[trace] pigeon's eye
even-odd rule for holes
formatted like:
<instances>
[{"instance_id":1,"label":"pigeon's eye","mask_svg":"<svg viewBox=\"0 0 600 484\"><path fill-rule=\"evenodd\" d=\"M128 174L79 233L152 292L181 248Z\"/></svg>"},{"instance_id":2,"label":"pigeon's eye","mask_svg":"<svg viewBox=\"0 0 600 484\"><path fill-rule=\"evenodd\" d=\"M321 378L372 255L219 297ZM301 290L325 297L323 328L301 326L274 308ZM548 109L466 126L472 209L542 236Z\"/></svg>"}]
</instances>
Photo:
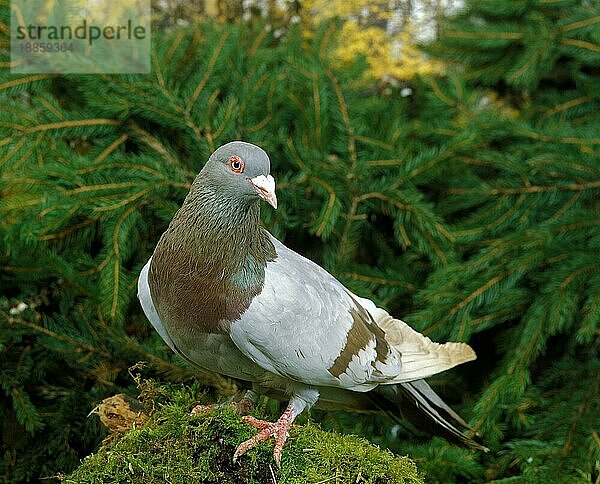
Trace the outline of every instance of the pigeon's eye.
<instances>
[{"instance_id":1,"label":"pigeon's eye","mask_svg":"<svg viewBox=\"0 0 600 484\"><path fill-rule=\"evenodd\" d=\"M229 166L231 170L235 173L242 173L244 169L244 162L239 156L235 155L229 159Z\"/></svg>"}]
</instances>

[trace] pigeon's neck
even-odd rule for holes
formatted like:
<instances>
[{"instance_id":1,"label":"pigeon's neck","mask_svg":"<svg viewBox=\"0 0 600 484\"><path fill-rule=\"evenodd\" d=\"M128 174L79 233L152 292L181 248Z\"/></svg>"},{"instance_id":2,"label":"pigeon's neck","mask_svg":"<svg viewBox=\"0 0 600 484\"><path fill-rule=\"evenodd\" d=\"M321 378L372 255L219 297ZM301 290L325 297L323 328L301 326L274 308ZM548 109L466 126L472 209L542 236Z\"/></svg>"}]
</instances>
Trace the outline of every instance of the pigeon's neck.
<instances>
[{"instance_id":1,"label":"pigeon's neck","mask_svg":"<svg viewBox=\"0 0 600 484\"><path fill-rule=\"evenodd\" d=\"M245 312L254 297L263 290L266 262L275 259L276 253L268 234L260 224L258 201L240 201L240 197L215 192L209 188L199 188L191 191L159 242L152 259L149 276L149 281L152 297L161 319L166 326L178 326L177 331L214 332L226 329L227 323L235 320Z\"/></svg>"},{"instance_id":2,"label":"pigeon's neck","mask_svg":"<svg viewBox=\"0 0 600 484\"><path fill-rule=\"evenodd\" d=\"M212 266L220 270L224 267L237 267L242 263L248 253L255 253L261 263L267 262L269 249L272 245L260 223L260 208L257 200L248 201L239 199L235 194L217 193L208 187L192 190L175 216L171 224L178 237L186 241L186 245L192 253L201 254L205 265Z\"/></svg>"}]
</instances>

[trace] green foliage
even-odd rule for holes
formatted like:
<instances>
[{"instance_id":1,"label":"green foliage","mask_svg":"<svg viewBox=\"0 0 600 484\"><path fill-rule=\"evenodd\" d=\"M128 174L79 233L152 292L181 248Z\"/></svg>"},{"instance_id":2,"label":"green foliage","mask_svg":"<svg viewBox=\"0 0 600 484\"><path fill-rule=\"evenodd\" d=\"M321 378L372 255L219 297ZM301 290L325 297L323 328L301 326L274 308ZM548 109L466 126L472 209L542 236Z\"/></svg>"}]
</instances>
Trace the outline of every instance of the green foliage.
<instances>
[{"instance_id":1,"label":"green foliage","mask_svg":"<svg viewBox=\"0 0 600 484\"><path fill-rule=\"evenodd\" d=\"M93 455L85 459L80 467L72 474L61 479L63 483L133 482L142 483L156 483L168 481L175 483L200 482L207 483L296 483L317 482L327 479L340 482L393 483L423 483L422 479L412 461L406 457L395 456L389 451L381 450L361 438L325 432L310 423L292 428L282 457L282 468L278 470L272 458L273 443L263 443L240 458L237 463L233 463L232 456L238 444L255 435L256 429L242 423L239 415L228 408L213 411L203 416L192 416L189 409L202 398L197 385L190 387L153 387L147 381L143 387L144 403L156 408L148 422L141 428L134 428L121 437L116 437Z\"/></svg>"},{"instance_id":2,"label":"green foliage","mask_svg":"<svg viewBox=\"0 0 600 484\"><path fill-rule=\"evenodd\" d=\"M263 209L264 224L285 243L326 267L358 294L368 296L434 339L469 341L480 356L478 361L432 380L437 389L473 423L493 452L485 456L450 447L441 440L412 436L380 417L351 418L344 414L315 413L325 427L365 433L371 440L414 458L432 480L538 479L594 480L599 472L598 360L600 212L598 3L566 1L554 2L475 2L445 25L441 41L429 50L452 64L444 76L415 80L412 96L402 97L399 88L363 84L363 60L341 70L327 58L336 46L337 23L327 23L309 42L293 27L279 40L259 24L201 26L155 36L152 74L147 76L2 76L0 80L0 348L0 416L4 422L0 474L15 482L69 470L97 445L102 435L86 414L103 397L129 386L126 368L141 358L170 379L186 377L142 315L135 299L136 276L206 158L215 147L234 138L259 143L270 154L280 202L279 210ZM203 375L205 384L221 386L222 381Z\"/></svg>"},{"instance_id":3,"label":"green foliage","mask_svg":"<svg viewBox=\"0 0 600 484\"><path fill-rule=\"evenodd\" d=\"M443 27L442 41L432 50L446 59L468 64L469 70L467 77L484 85L493 85L501 81L512 87L533 90L545 79L568 81L582 81L592 90L594 74L587 69L600 63L600 32L598 28L598 1L560 0L556 1L522 2L484 0L469 2L469 8ZM579 94L584 94L585 90L578 90Z\"/></svg>"}]
</instances>

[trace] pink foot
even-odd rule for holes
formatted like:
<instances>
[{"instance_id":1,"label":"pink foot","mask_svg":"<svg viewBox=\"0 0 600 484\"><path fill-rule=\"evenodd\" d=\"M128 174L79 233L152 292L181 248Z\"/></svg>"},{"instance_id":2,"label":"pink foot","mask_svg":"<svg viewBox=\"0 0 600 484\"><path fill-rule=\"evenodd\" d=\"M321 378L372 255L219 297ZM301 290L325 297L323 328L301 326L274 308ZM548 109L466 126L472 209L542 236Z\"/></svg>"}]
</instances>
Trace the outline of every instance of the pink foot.
<instances>
[{"instance_id":1,"label":"pink foot","mask_svg":"<svg viewBox=\"0 0 600 484\"><path fill-rule=\"evenodd\" d=\"M276 422L269 422L261 420L251 416L247 416L243 417L243 421L261 430L258 434L242 443L237 447L232 460L236 462L239 457L249 450L255 447L261 442L265 441L271 437L275 437L275 446L273 455L278 467L281 467L281 458L284 445L288 436L288 432L292 425L293 420L292 415L292 408L290 405Z\"/></svg>"}]
</instances>

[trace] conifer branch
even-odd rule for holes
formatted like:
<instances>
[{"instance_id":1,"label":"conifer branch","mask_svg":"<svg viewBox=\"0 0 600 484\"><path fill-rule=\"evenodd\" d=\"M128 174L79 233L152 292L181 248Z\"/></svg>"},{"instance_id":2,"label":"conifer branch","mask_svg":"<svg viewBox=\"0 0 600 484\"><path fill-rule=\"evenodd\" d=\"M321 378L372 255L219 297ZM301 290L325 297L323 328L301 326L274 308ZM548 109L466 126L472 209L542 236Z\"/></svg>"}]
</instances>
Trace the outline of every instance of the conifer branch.
<instances>
[{"instance_id":1,"label":"conifer branch","mask_svg":"<svg viewBox=\"0 0 600 484\"><path fill-rule=\"evenodd\" d=\"M567 32L590 26L600 22L600 16L596 16L583 20L564 25L560 28L562 32Z\"/></svg>"},{"instance_id":2,"label":"conifer branch","mask_svg":"<svg viewBox=\"0 0 600 484\"><path fill-rule=\"evenodd\" d=\"M525 136L544 142L551 142L556 141L560 143L571 144L579 144L583 145L590 144L600 144L600 138L591 138L561 137L554 137L546 135L543 135L534 131L521 127L517 128L519 133Z\"/></svg>"},{"instance_id":3,"label":"conifer branch","mask_svg":"<svg viewBox=\"0 0 600 484\"><path fill-rule=\"evenodd\" d=\"M113 252L114 256L113 289L113 296L110 314L113 319L117 316L117 311L118 299L120 288L120 274L121 268L120 247L119 238L121 227L125 220L136 210L143 205L151 202L151 200L143 200L128 208L118 219L113 232Z\"/></svg>"},{"instance_id":4,"label":"conifer branch","mask_svg":"<svg viewBox=\"0 0 600 484\"><path fill-rule=\"evenodd\" d=\"M76 351L94 353L104 357L109 357L109 354L99 348L77 340L67 336L48 329L40 325L25 320L19 317L10 316L0 310L0 314L1 318L9 323L7 324L16 324L23 327L26 327L35 332L52 338L65 343Z\"/></svg>"},{"instance_id":5,"label":"conifer branch","mask_svg":"<svg viewBox=\"0 0 600 484\"><path fill-rule=\"evenodd\" d=\"M329 218L331 214L335 204L337 198L335 192L331 186L326 182L316 177L312 176L309 179L320 185L326 189L329 195L329 196L323 219L317 228L315 233L318 237L322 235L326 225L329 221Z\"/></svg>"},{"instance_id":6,"label":"conifer branch","mask_svg":"<svg viewBox=\"0 0 600 484\"><path fill-rule=\"evenodd\" d=\"M348 150L350 154L351 164L349 176L353 176L357 161L356 145L353 127L351 127L348 107L342 90L339 81L331 70L327 70L326 72L332 83L335 91L343 121L347 130L348 142Z\"/></svg>"},{"instance_id":7,"label":"conifer branch","mask_svg":"<svg viewBox=\"0 0 600 484\"><path fill-rule=\"evenodd\" d=\"M70 226L69 228L57 233L46 234L38 236L39 240L46 241L60 239L72 234L75 232L96 222L96 219L90 219Z\"/></svg>"},{"instance_id":8,"label":"conifer branch","mask_svg":"<svg viewBox=\"0 0 600 484\"><path fill-rule=\"evenodd\" d=\"M353 272L354 273L344 273L344 276L352 280L363 281L381 285L397 286L401 286L409 290L414 290L414 285L406 281L395 280L379 277L375 277L357 273Z\"/></svg>"},{"instance_id":9,"label":"conifer branch","mask_svg":"<svg viewBox=\"0 0 600 484\"><path fill-rule=\"evenodd\" d=\"M61 111L54 105L45 97L39 97L39 102L45 106L54 116L60 119L64 119L64 115L62 111Z\"/></svg>"},{"instance_id":10,"label":"conifer branch","mask_svg":"<svg viewBox=\"0 0 600 484\"><path fill-rule=\"evenodd\" d=\"M224 29L213 51L213 53L204 71L204 75L194 90L186 105L186 112L191 111L192 107L196 102L208 80L224 46L225 42L229 35L229 31L225 30Z\"/></svg>"},{"instance_id":11,"label":"conifer branch","mask_svg":"<svg viewBox=\"0 0 600 484\"><path fill-rule=\"evenodd\" d=\"M377 139L369 137L364 135L359 135L354 135L354 139L362 142L369 145L378 147L390 152L395 152L394 146L390 144Z\"/></svg>"},{"instance_id":12,"label":"conifer branch","mask_svg":"<svg viewBox=\"0 0 600 484\"><path fill-rule=\"evenodd\" d=\"M121 145L127 141L128 137L125 133L118 138L118 139L113 142L108 146L94 159L93 163L98 163L102 161Z\"/></svg>"},{"instance_id":13,"label":"conifer branch","mask_svg":"<svg viewBox=\"0 0 600 484\"><path fill-rule=\"evenodd\" d=\"M374 167L389 166L402 166L406 164L406 160L394 159L384 159L380 160L370 160L365 162L366 165Z\"/></svg>"},{"instance_id":14,"label":"conifer branch","mask_svg":"<svg viewBox=\"0 0 600 484\"><path fill-rule=\"evenodd\" d=\"M594 100L593 96L582 96L559 104L548 110L544 113L544 117L548 118L559 112L564 111L571 108Z\"/></svg>"},{"instance_id":15,"label":"conifer branch","mask_svg":"<svg viewBox=\"0 0 600 484\"><path fill-rule=\"evenodd\" d=\"M454 107L457 103L453 100L449 98L444 94L440 88L438 83L435 79L431 79L429 82L436 96L443 102L449 106Z\"/></svg>"},{"instance_id":16,"label":"conifer branch","mask_svg":"<svg viewBox=\"0 0 600 484\"><path fill-rule=\"evenodd\" d=\"M439 246L434 240L432 236L427 232L426 231L422 233L428 243L433 249L443 265L447 265L448 261L445 254L444 253Z\"/></svg>"},{"instance_id":17,"label":"conifer branch","mask_svg":"<svg viewBox=\"0 0 600 484\"><path fill-rule=\"evenodd\" d=\"M150 167L143 165L134 163L120 162L98 163L98 159L95 159L92 165L75 171L76 175L83 175L102 170L113 170L116 168L128 168L133 170L146 172L162 180L165 180L165 175L159 171Z\"/></svg>"},{"instance_id":18,"label":"conifer branch","mask_svg":"<svg viewBox=\"0 0 600 484\"><path fill-rule=\"evenodd\" d=\"M249 50L248 51L248 57L251 58L255 55L267 35L267 33L266 29L261 29L260 31L254 40Z\"/></svg>"},{"instance_id":19,"label":"conifer branch","mask_svg":"<svg viewBox=\"0 0 600 484\"><path fill-rule=\"evenodd\" d=\"M444 32L444 37L455 37L459 38L476 40L485 39L519 40L524 37L524 33L510 32L484 32L480 31L476 32L458 31L453 31L449 30Z\"/></svg>"},{"instance_id":20,"label":"conifer branch","mask_svg":"<svg viewBox=\"0 0 600 484\"><path fill-rule=\"evenodd\" d=\"M0 158L0 168L17 153L20 151L23 146L27 141L26 137L22 137L16 144L1 160Z\"/></svg>"},{"instance_id":21,"label":"conifer branch","mask_svg":"<svg viewBox=\"0 0 600 484\"><path fill-rule=\"evenodd\" d=\"M0 84L0 90L4 90L7 89L24 84L29 84L36 81L44 79L50 79L56 77L56 74L35 74L33 75L19 78Z\"/></svg>"},{"instance_id":22,"label":"conifer branch","mask_svg":"<svg viewBox=\"0 0 600 484\"><path fill-rule=\"evenodd\" d=\"M583 415L588 412L592 398L597 398L598 393L600 390L600 375L596 375L596 377L592 379L592 381L584 395L578 408L573 417L572 422L569 428L569 431L562 448L563 455L568 455L573 449L573 442L577 431L577 427Z\"/></svg>"},{"instance_id":23,"label":"conifer branch","mask_svg":"<svg viewBox=\"0 0 600 484\"><path fill-rule=\"evenodd\" d=\"M382 193L373 192L369 193L365 193L355 198L357 205L364 201L371 199L378 199L386 202L392 205L401 210L405 210L409 211L413 208L409 205L404 204Z\"/></svg>"},{"instance_id":24,"label":"conifer branch","mask_svg":"<svg viewBox=\"0 0 600 484\"><path fill-rule=\"evenodd\" d=\"M31 133L39 131L43 131L56 130L71 127L78 127L94 125L119 125L120 121L109 119L84 119L80 120L71 120L45 124L30 127L22 129L26 133Z\"/></svg>"},{"instance_id":25,"label":"conifer branch","mask_svg":"<svg viewBox=\"0 0 600 484\"><path fill-rule=\"evenodd\" d=\"M556 221L560 219L564 213L571 209L580 197L582 193L576 193L567 200L565 204L550 217L547 221L551 223Z\"/></svg>"},{"instance_id":26,"label":"conifer branch","mask_svg":"<svg viewBox=\"0 0 600 484\"><path fill-rule=\"evenodd\" d=\"M566 45L578 47L595 52L600 52L600 45L594 44L594 43L576 39L565 38L561 40L561 44Z\"/></svg>"},{"instance_id":27,"label":"conifer branch","mask_svg":"<svg viewBox=\"0 0 600 484\"><path fill-rule=\"evenodd\" d=\"M355 219L356 212L358 208L359 202L355 196L352 200L348 213L346 216L346 221L340 240L337 251L337 260L340 261L345 257L347 249L349 235L351 226Z\"/></svg>"},{"instance_id":28,"label":"conifer branch","mask_svg":"<svg viewBox=\"0 0 600 484\"><path fill-rule=\"evenodd\" d=\"M122 207L131 203L140 198L144 197L152 191L152 188L141 190L133 195L123 199L115 204L97 207L96 206L93 210L97 212L104 212L114 210Z\"/></svg>"},{"instance_id":29,"label":"conifer branch","mask_svg":"<svg viewBox=\"0 0 600 484\"><path fill-rule=\"evenodd\" d=\"M476 192L485 193L492 195L519 194L542 193L560 190L573 191L579 191L591 189L600 188L600 181L591 181L591 182L563 185L558 184L552 185L538 186L534 185L523 187L509 187L484 189L480 188L454 188L446 190L446 193L451 194L460 194Z\"/></svg>"}]
</instances>

